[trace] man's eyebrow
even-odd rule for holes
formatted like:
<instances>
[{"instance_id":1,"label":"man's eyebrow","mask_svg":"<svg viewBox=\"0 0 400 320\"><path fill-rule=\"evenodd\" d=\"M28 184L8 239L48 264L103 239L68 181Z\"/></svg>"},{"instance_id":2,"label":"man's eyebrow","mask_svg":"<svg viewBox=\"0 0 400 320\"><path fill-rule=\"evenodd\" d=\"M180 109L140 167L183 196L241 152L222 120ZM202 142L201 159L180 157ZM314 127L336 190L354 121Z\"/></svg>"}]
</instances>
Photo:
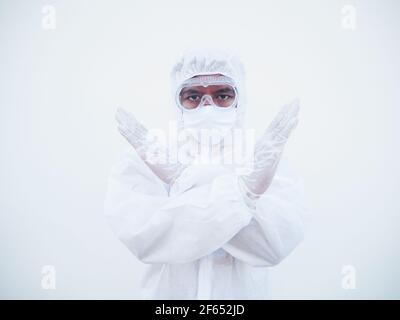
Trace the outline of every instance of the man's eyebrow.
<instances>
[{"instance_id":1,"label":"man's eyebrow","mask_svg":"<svg viewBox=\"0 0 400 320\"><path fill-rule=\"evenodd\" d=\"M235 91L231 88L223 88L216 91L216 92L220 93L229 92L233 92Z\"/></svg>"},{"instance_id":2,"label":"man's eyebrow","mask_svg":"<svg viewBox=\"0 0 400 320\"><path fill-rule=\"evenodd\" d=\"M181 95L186 94L194 94L199 93L201 92L195 89L191 88L190 89L186 89L182 90Z\"/></svg>"}]
</instances>

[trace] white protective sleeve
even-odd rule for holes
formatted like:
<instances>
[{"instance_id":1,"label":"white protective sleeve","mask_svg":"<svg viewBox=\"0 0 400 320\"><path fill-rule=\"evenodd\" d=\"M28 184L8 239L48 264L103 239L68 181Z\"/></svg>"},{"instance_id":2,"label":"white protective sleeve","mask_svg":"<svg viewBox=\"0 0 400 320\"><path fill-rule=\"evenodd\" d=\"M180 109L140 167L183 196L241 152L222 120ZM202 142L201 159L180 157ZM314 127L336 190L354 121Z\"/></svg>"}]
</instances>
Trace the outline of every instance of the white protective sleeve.
<instances>
[{"instance_id":1,"label":"white protective sleeve","mask_svg":"<svg viewBox=\"0 0 400 320\"><path fill-rule=\"evenodd\" d=\"M227 243L222 248L235 257L253 266L271 266L276 265L292 252L295 248L304 238L304 220L308 214L308 209L305 203L305 199L302 181L290 168L285 158L282 158L279 164L271 184L265 192L255 201L255 208L249 209L252 213L253 217L248 225L239 232Z\"/></svg>"},{"instance_id":2,"label":"white protective sleeve","mask_svg":"<svg viewBox=\"0 0 400 320\"><path fill-rule=\"evenodd\" d=\"M111 228L119 238L140 261L147 263L184 263L196 260L218 249L249 223L251 216L240 194L238 187L234 183L235 179L233 175L227 174L216 177L212 182L198 185L187 185L186 191L174 194L168 193L168 188L149 168L136 153L132 147L123 154L111 173L105 204L105 213ZM184 171L180 179L181 183L188 180Z\"/></svg>"},{"instance_id":3,"label":"white protective sleeve","mask_svg":"<svg viewBox=\"0 0 400 320\"><path fill-rule=\"evenodd\" d=\"M304 209L301 200L298 183L283 174L279 168L273 183L258 200L256 209L251 209L246 205L237 183L237 176L232 173L224 173L215 177L215 172L211 174L214 178L208 180L206 170L189 168L185 170L176 182L184 192L168 192L168 188L148 167L139 157L134 150L130 149L126 151L111 172L105 206L105 211L109 224L117 236L139 260L145 263L184 263L196 260L222 247L226 251L236 258L254 266L264 266L275 265L291 252L302 239L303 235L301 216ZM203 178L201 183L193 182Z\"/></svg>"}]
</instances>

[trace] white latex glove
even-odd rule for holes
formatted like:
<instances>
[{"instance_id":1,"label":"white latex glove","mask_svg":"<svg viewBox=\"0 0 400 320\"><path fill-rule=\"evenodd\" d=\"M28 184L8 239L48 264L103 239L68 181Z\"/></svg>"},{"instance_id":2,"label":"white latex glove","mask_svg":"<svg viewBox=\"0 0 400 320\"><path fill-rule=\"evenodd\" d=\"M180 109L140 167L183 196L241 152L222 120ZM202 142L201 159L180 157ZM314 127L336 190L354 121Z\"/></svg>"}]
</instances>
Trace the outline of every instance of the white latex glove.
<instances>
[{"instance_id":1,"label":"white latex glove","mask_svg":"<svg viewBox=\"0 0 400 320\"><path fill-rule=\"evenodd\" d=\"M179 162L173 163L168 163L168 150L166 146L161 145L157 142L155 137L151 135L147 129L131 114L122 108L118 108L116 114L116 119L118 123L118 130L136 150L138 154L154 173L164 182L168 184L172 183L180 174L186 166ZM155 161L153 157L149 158L148 152L151 148L152 155L164 160L163 163Z\"/></svg>"},{"instance_id":2,"label":"white latex glove","mask_svg":"<svg viewBox=\"0 0 400 320\"><path fill-rule=\"evenodd\" d=\"M254 152L254 163L252 163L252 168L249 174L239 176L239 184L249 201L255 200L267 190L271 183L274 176L286 143L292 131L296 126L298 122L299 102L297 99L291 103L282 107L280 111L261 137L256 144Z\"/></svg>"}]
</instances>

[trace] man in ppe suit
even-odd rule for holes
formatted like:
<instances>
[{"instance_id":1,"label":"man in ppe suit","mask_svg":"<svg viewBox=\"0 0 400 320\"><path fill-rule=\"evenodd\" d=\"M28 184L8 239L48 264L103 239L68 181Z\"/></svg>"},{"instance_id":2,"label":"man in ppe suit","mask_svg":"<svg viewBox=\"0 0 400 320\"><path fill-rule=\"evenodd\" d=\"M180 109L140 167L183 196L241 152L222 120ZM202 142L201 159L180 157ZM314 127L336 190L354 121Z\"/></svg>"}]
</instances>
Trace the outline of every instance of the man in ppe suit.
<instances>
[{"instance_id":1,"label":"man in ppe suit","mask_svg":"<svg viewBox=\"0 0 400 320\"><path fill-rule=\"evenodd\" d=\"M149 161L146 152L155 145L148 130L126 111L119 109L116 116L120 133L129 141L130 147L121 157L111 172L105 206L105 213L110 226L117 236L136 257L147 265L141 287L142 298L152 299L266 299L267 269L283 260L303 240L303 225L302 218L305 212L301 183L282 158L283 149L298 120L298 100L283 107L255 144L251 169L238 173L234 165L225 165L218 161L206 166L196 161L202 152L200 147L190 154L192 161L170 163ZM171 73L172 87L180 130L190 129L190 145L195 146L203 145L199 133L204 129L216 129L217 134L211 134L211 144L227 150L232 149L233 143L223 140L235 129L242 128L245 109L244 75L243 66L236 56L221 51L193 51L186 54L176 63ZM159 153L169 153L168 149L160 147Z\"/></svg>"}]
</instances>

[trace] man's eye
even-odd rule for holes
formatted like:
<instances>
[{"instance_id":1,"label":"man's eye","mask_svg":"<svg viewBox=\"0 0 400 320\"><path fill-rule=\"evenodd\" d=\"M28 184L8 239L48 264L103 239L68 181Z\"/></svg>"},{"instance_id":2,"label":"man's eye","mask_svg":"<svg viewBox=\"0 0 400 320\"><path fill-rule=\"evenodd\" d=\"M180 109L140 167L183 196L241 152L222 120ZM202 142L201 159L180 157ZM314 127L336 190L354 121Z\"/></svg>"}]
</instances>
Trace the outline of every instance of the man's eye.
<instances>
[{"instance_id":1,"label":"man's eye","mask_svg":"<svg viewBox=\"0 0 400 320\"><path fill-rule=\"evenodd\" d=\"M192 96L187 97L188 100L192 101L196 101L201 97L197 95L190 95Z\"/></svg>"},{"instance_id":2,"label":"man's eye","mask_svg":"<svg viewBox=\"0 0 400 320\"><path fill-rule=\"evenodd\" d=\"M231 98L231 96L229 95L220 95L219 94L218 99L223 100L227 100Z\"/></svg>"}]
</instances>

